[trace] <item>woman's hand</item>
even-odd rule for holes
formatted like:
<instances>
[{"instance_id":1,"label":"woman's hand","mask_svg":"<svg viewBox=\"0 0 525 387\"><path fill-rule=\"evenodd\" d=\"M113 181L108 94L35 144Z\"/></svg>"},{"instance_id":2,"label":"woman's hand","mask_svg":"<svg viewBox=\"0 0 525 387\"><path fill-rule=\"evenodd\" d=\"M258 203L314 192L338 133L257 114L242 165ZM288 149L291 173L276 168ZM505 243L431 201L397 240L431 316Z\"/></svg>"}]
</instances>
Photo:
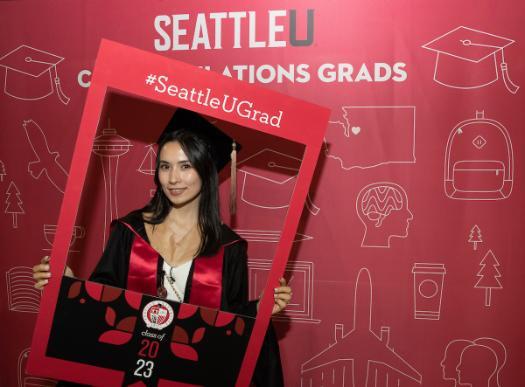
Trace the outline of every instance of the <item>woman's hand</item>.
<instances>
[{"instance_id":1,"label":"woman's hand","mask_svg":"<svg viewBox=\"0 0 525 387\"><path fill-rule=\"evenodd\" d=\"M34 287L41 290L47 285L51 276L50 269L49 260L50 262L50 256L45 256L41 259L40 264L33 266L33 278L35 281ZM64 275L70 277L74 277L74 274L70 268L67 265L65 268Z\"/></svg>"},{"instance_id":2,"label":"woman's hand","mask_svg":"<svg viewBox=\"0 0 525 387\"><path fill-rule=\"evenodd\" d=\"M50 258L49 256L45 256L41 259L40 264L33 266L33 278L35 281L34 287L37 289L42 290L48 283L51 276L49 262Z\"/></svg>"},{"instance_id":3,"label":"woman's hand","mask_svg":"<svg viewBox=\"0 0 525 387\"><path fill-rule=\"evenodd\" d=\"M280 278L279 282L280 286L274 289L274 303L272 313L274 315L280 312L285 309L287 305L290 301L292 296L292 289L288 286L286 281L284 278Z\"/></svg>"}]
</instances>

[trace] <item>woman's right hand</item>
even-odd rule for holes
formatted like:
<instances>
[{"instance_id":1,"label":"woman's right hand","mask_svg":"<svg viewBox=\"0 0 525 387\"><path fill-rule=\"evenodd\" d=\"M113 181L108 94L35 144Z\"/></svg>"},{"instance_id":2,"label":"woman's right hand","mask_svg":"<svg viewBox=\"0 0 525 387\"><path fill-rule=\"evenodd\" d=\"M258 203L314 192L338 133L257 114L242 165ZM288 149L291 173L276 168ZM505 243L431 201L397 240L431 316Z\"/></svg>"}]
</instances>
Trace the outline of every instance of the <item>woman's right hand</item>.
<instances>
[{"instance_id":1,"label":"woman's right hand","mask_svg":"<svg viewBox=\"0 0 525 387\"><path fill-rule=\"evenodd\" d=\"M50 269L49 260L50 262L50 256L45 256L41 259L40 264L33 266L33 278L35 281L34 287L41 290L47 285L51 276ZM74 274L70 268L66 265L64 273L65 276L74 277Z\"/></svg>"}]
</instances>

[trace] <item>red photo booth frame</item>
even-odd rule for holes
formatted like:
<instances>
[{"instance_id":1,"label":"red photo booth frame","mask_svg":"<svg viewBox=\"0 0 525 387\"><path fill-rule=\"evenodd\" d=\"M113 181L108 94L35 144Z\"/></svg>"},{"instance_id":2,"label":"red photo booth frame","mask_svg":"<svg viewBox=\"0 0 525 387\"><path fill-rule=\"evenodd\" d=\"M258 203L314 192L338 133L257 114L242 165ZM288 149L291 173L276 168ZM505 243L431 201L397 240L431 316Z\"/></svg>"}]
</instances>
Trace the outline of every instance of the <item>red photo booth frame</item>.
<instances>
[{"instance_id":1,"label":"red photo booth frame","mask_svg":"<svg viewBox=\"0 0 525 387\"><path fill-rule=\"evenodd\" d=\"M322 144L330 110L316 105L171 59L107 40L102 40L96 60L91 83L88 93L73 154L69 176L59 215L57 230L51 254L53 264L51 271L53 280L46 286L34 333L28 365L28 373L72 381L78 380L78 375L88 375L83 381L90 384L119 385L123 383L123 372L49 357L46 353L56 307L59 298L60 280L66 263L68 250L80 202L94 140L107 93L113 91L176 107L180 107L264 133L303 144L305 151L291 200L264 293L237 380L236 386L248 386L252 375L271 315L273 304L272 284L277 284L284 271L307 195ZM211 89L216 93L252 102L255 109L265 112L281 112L279 121L275 125L241 116L234 111L230 113L212 106L177 98L167 92L159 93L146 81L150 75L167 77L165 83L203 90Z\"/></svg>"}]
</instances>

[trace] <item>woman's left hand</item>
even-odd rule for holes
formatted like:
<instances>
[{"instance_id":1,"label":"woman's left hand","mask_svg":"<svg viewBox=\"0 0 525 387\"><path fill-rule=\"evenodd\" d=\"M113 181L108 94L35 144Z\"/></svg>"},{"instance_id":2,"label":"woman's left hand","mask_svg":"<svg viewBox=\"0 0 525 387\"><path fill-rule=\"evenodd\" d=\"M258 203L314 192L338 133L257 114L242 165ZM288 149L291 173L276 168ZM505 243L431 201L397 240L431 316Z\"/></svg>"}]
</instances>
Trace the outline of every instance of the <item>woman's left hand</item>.
<instances>
[{"instance_id":1,"label":"woman's left hand","mask_svg":"<svg viewBox=\"0 0 525 387\"><path fill-rule=\"evenodd\" d=\"M279 283L280 286L274 289L274 303L272 313L274 315L280 312L285 309L287 305L290 301L292 296L292 289L288 286L286 281L284 278L280 278Z\"/></svg>"}]
</instances>

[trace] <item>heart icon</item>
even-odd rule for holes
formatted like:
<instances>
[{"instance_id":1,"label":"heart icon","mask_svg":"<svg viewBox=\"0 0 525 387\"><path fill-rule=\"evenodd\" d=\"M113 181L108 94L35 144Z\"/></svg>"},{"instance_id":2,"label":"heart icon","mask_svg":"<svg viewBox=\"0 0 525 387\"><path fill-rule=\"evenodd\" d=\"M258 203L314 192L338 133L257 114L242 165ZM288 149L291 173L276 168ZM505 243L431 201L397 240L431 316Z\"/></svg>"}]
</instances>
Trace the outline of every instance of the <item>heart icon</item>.
<instances>
[{"instance_id":1,"label":"heart icon","mask_svg":"<svg viewBox=\"0 0 525 387\"><path fill-rule=\"evenodd\" d=\"M354 135L358 135L360 133L361 129L360 127L352 127L351 130Z\"/></svg>"}]
</instances>

